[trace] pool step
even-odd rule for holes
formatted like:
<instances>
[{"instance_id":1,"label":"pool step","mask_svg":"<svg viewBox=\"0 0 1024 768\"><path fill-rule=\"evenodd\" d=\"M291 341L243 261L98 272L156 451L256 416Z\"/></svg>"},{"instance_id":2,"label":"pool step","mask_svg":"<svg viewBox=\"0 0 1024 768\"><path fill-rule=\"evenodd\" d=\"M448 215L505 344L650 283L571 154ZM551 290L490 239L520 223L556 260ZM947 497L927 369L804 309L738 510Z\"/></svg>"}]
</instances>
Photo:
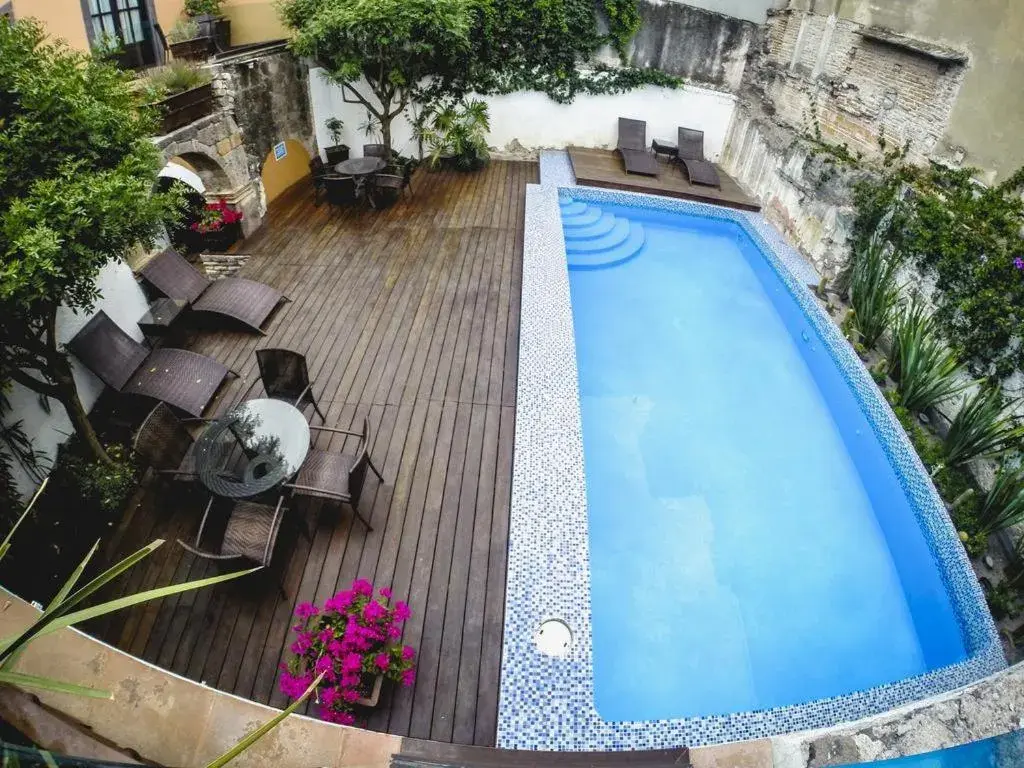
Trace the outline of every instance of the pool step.
<instances>
[{"instance_id":1,"label":"pool step","mask_svg":"<svg viewBox=\"0 0 1024 768\"><path fill-rule=\"evenodd\" d=\"M589 270L613 267L623 264L636 256L643 247L646 241L646 233L642 224L634 222L627 222L629 226L628 236L620 243L609 249L571 252L567 254L569 268L576 270Z\"/></svg>"},{"instance_id":2,"label":"pool step","mask_svg":"<svg viewBox=\"0 0 1024 768\"><path fill-rule=\"evenodd\" d=\"M609 213L603 213L600 219L594 224L581 227L574 227L565 231L565 237L567 242L570 240L582 240L600 237L609 233L613 228L617 220L613 214Z\"/></svg>"},{"instance_id":3,"label":"pool step","mask_svg":"<svg viewBox=\"0 0 1024 768\"><path fill-rule=\"evenodd\" d=\"M561 212L563 216L571 216L580 214L585 212L588 208L587 203L575 202L571 200L562 200L560 203Z\"/></svg>"},{"instance_id":4,"label":"pool step","mask_svg":"<svg viewBox=\"0 0 1024 768\"><path fill-rule=\"evenodd\" d=\"M611 249L625 242L630 235L631 223L626 219L616 219L610 231L602 236L594 238L577 240L570 237L566 239L566 249L568 253L595 252Z\"/></svg>"},{"instance_id":5,"label":"pool step","mask_svg":"<svg viewBox=\"0 0 1024 768\"><path fill-rule=\"evenodd\" d=\"M586 210L582 213L571 215L567 215L563 214L562 218L563 226L566 230L578 227L589 226L596 223L602 216L604 212L600 209L592 206L586 206Z\"/></svg>"}]
</instances>

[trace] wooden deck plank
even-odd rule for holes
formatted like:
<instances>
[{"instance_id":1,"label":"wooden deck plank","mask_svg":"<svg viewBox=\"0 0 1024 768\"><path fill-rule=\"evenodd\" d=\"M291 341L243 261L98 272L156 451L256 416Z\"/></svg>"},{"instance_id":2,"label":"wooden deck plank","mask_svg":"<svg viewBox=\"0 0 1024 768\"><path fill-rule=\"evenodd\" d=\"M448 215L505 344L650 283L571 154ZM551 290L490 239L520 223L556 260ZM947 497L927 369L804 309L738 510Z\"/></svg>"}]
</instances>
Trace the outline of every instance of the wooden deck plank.
<instances>
[{"instance_id":1,"label":"wooden deck plank","mask_svg":"<svg viewBox=\"0 0 1024 768\"><path fill-rule=\"evenodd\" d=\"M245 579L128 610L121 617L89 627L109 641L186 676L260 702L285 704L277 688L279 665L290 657L294 605L306 599L321 603L358 576L392 588L413 610L402 640L418 649L417 685L388 692L384 706L368 714L367 726L389 732L487 746L495 743L518 343L518 309L525 185L536 180L536 164L495 162L479 173L418 171L413 194L386 211L316 207L301 186L274 201L264 228L237 247L250 257L241 275L273 284L292 299L275 310L262 336L231 329L197 330L187 335L188 348L214 356L242 374L219 392L214 413L261 393L254 350L270 347L294 348L307 356L315 391L329 425L350 428L369 418L373 456L386 480L369 479L359 506L374 528L367 531L346 506L291 501L270 569ZM184 553L173 540L194 536L206 495L154 483L106 556L118 559L156 536L168 543L120 583L110 596L217 572L214 566ZM315 445L331 451L355 448L353 438L320 433ZM315 521L309 541L299 528Z\"/></svg>"}]
</instances>

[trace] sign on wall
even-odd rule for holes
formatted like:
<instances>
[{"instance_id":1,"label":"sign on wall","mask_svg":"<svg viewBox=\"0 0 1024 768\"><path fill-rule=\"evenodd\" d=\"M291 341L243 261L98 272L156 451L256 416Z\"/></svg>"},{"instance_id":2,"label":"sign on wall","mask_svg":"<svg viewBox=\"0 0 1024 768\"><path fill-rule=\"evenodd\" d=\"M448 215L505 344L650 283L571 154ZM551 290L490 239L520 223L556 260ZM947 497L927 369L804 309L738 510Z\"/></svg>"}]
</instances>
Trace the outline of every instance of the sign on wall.
<instances>
[{"instance_id":1,"label":"sign on wall","mask_svg":"<svg viewBox=\"0 0 1024 768\"><path fill-rule=\"evenodd\" d=\"M287 156L287 148L285 142L278 142L274 147L274 156L276 161L280 161Z\"/></svg>"}]
</instances>

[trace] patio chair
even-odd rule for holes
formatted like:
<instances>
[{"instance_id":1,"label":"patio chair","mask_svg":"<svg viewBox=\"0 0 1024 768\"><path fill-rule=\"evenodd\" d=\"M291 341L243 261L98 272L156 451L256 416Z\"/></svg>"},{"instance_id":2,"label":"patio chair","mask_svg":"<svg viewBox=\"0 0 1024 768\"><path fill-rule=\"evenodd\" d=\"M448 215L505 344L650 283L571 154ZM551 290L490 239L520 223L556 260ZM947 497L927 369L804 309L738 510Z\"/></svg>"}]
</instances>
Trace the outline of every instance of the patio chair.
<instances>
[{"instance_id":1,"label":"patio chair","mask_svg":"<svg viewBox=\"0 0 1024 768\"><path fill-rule=\"evenodd\" d=\"M397 175L383 174L376 174L371 181L371 187L369 191L370 201L374 208L386 208L398 201L406 184L403 177Z\"/></svg>"},{"instance_id":2,"label":"patio chair","mask_svg":"<svg viewBox=\"0 0 1024 768\"><path fill-rule=\"evenodd\" d=\"M411 180L413 173L413 168L412 164L408 162L396 163L393 162L386 167L386 174L400 176L403 180L403 191L408 191L411 198L413 196L413 192L411 184Z\"/></svg>"},{"instance_id":3,"label":"patio chair","mask_svg":"<svg viewBox=\"0 0 1024 768\"><path fill-rule=\"evenodd\" d=\"M373 531L368 519L363 516L358 507L368 467L383 484L383 477L370 458L368 450L370 435L368 420L364 418L362 432L356 432L334 428L309 426L311 430L354 436L359 440L354 454L343 454L313 449L309 452L293 483L286 483L285 487L291 489L294 495L338 501L349 505L368 531Z\"/></svg>"},{"instance_id":4,"label":"patio chair","mask_svg":"<svg viewBox=\"0 0 1024 768\"><path fill-rule=\"evenodd\" d=\"M720 188L721 184L720 179L714 164L705 160L704 155L704 135L702 131L687 128L679 127L678 131L677 160L684 166L691 184L709 186Z\"/></svg>"},{"instance_id":5,"label":"patio chair","mask_svg":"<svg viewBox=\"0 0 1024 768\"><path fill-rule=\"evenodd\" d=\"M132 338L101 310L70 340L69 347L82 363L108 386L121 393L146 396L169 404L195 417L200 416L228 374L238 375L216 360L187 350L162 347L151 351Z\"/></svg>"},{"instance_id":6,"label":"patio chair","mask_svg":"<svg viewBox=\"0 0 1024 768\"><path fill-rule=\"evenodd\" d=\"M618 121L618 133L617 150L622 157L626 172L641 175L657 176L659 172L659 167L656 157L648 149L646 139L646 122L638 120L620 117Z\"/></svg>"},{"instance_id":7,"label":"patio chair","mask_svg":"<svg viewBox=\"0 0 1024 768\"><path fill-rule=\"evenodd\" d=\"M261 378L266 393L270 398L286 400L298 408L307 403L311 404L323 422L326 418L320 410L312 389L312 383L309 376L306 358L300 353L285 349L276 348L256 349L256 355Z\"/></svg>"},{"instance_id":8,"label":"patio chair","mask_svg":"<svg viewBox=\"0 0 1024 768\"><path fill-rule=\"evenodd\" d=\"M270 565L274 547L281 526L284 496L280 496L275 507L248 501L236 502L228 518L220 546L214 551L202 549L202 538L215 497L210 495L193 545L179 539L178 544L195 556L214 561L223 561L241 559L266 567Z\"/></svg>"},{"instance_id":9,"label":"patio chair","mask_svg":"<svg viewBox=\"0 0 1024 768\"><path fill-rule=\"evenodd\" d=\"M330 204L337 206L352 205L358 201L356 183L353 177L349 176L330 175L325 178L326 198Z\"/></svg>"},{"instance_id":10,"label":"patio chair","mask_svg":"<svg viewBox=\"0 0 1024 768\"><path fill-rule=\"evenodd\" d=\"M173 299L188 301L194 311L225 316L237 321L262 334L261 326L279 303L290 299L269 285L244 278L228 277L212 281L201 273L172 248L167 248L148 262L141 270L142 277L159 292Z\"/></svg>"},{"instance_id":11,"label":"patio chair","mask_svg":"<svg viewBox=\"0 0 1024 768\"><path fill-rule=\"evenodd\" d=\"M195 441L182 420L165 403L160 402L152 410L140 426L134 437L132 446L135 453L158 474L169 475L173 480L194 481L198 476L194 452Z\"/></svg>"},{"instance_id":12,"label":"patio chair","mask_svg":"<svg viewBox=\"0 0 1024 768\"><path fill-rule=\"evenodd\" d=\"M312 159L309 163L310 171L314 188L314 205L318 207L322 199L326 194L326 186L325 179L332 174L331 169L327 167L321 158L318 156Z\"/></svg>"},{"instance_id":13,"label":"patio chair","mask_svg":"<svg viewBox=\"0 0 1024 768\"><path fill-rule=\"evenodd\" d=\"M387 158L389 154L389 149L387 145L379 144L363 144L363 155L366 157L376 157Z\"/></svg>"}]
</instances>

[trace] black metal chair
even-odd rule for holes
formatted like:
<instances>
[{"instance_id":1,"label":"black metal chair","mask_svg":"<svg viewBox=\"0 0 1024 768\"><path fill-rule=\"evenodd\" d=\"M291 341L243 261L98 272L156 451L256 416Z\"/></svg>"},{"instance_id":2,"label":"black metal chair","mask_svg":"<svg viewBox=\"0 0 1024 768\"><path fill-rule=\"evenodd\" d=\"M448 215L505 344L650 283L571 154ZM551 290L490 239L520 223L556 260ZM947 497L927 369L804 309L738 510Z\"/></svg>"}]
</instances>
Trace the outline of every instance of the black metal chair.
<instances>
[{"instance_id":1,"label":"black metal chair","mask_svg":"<svg viewBox=\"0 0 1024 768\"><path fill-rule=\"evenodd\" d=\"M390 175L394 175L402 177L403 181L403 190L407 190L412 197L413 193L411 182L414 168L411 162L404 162L394 163L387 165L386 173Z\"/></svg>"},{"instance_id":2,"label":"black metal chair","mask_svg":"<svg viewBox=\"0 0 1024 768\"><path fill-rule=\"evenodd\" d=\"M322 179L325 186L325 195L328 202L333 205L340 206L353 205L358 201L357 186L354 178L350 176L344 176L329 174Z\"/></svg>"},{"instance_id":3,"label":"black metal chair","mask_svg":"<svg viewBox=\"0 0 1024 768\"><path fill-rule=\"evenodd\" d=\"M284 484L294 495L332 500L348 504L369 532L373 530L368 519L360 512L358 505L364 486L368 467L383 484L383 476L372 462L368 450L370 439L368 420L364 418L362 432L356 432L334 428L309 426L311 430L359 437L358 443L354 454L335 453L311 449L308 454L293 483Z\"/></svg>"},{"instance_id":4,"label":"black metal chair","mask_svg":"<svg viewBox=\"0 0 1024 768\"><path fill-rule=\"evenodd\" d=\"M370 201L374 208L380 209L389 207L398 201L406 184L401 176L386 174L376 174L372 179L369 191Z\"/></svg>"},{"instance_id":5,"label":"black metal chair","mask_svg":"<svg viewBox=\"0 0 1024 768\"><path fill-rule=\"evenodd\" d=\"M389 149L387 145L379 144L363 144L363 155L366 157L376 157L387 158L389 154Z\"/></svg>"},{"instance_id":6,"label":"black metal chair","mask_svg":"<svg viewBox=\"0 0 1024 768\"><path fill-rule=\"evenodd\" d=\"M325 421L324 415L320 410L316 399L313 393L306 360L303 354L291 350L275 348L256 349L256 355L261 379L267 395L271 398L285 400L300 408L306 403L311 404L321 420Z\"/></svg>"},{"instance_id":7,"label":"black metal chair","mask_svg":"<svg viewBox=\"0 0 1024 768\"><path fill-rule=\"evenodd\" d=\"M314 205L318 206L327 193L327 186L325 180L328 176L332 175L331 171L325 164L318 155L309 162L310 171L314 188Z\"/></svg>"}]
</instances>

